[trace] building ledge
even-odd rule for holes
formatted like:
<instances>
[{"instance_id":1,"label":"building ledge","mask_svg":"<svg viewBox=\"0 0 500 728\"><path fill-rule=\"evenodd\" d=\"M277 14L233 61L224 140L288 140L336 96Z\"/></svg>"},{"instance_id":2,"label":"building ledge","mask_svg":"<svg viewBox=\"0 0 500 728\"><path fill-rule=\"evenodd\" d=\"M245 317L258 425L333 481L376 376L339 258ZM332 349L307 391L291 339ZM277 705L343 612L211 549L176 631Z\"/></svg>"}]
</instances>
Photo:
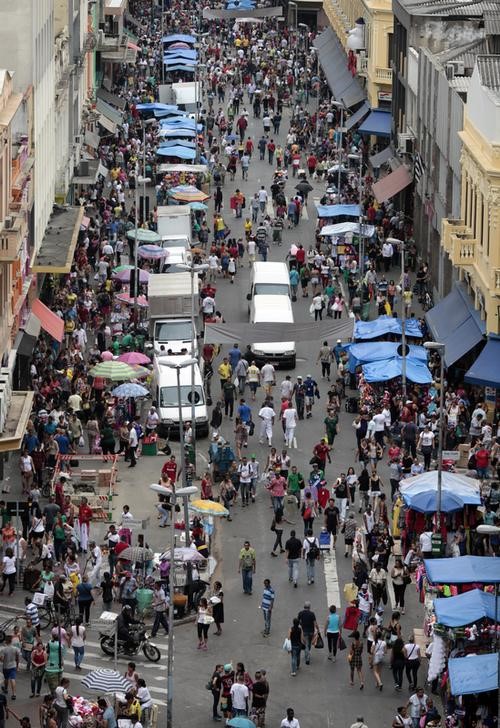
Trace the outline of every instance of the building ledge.
<instances>
[{"instance_id":1,"label":"building ledge","mask_svg":"<svg viewBox=\"0 0 500 728\"><path fill-rule=\"evenodd\" d=\"M13 391L11 401L8 409L3 433L0 434L0 452L5 452L16 451L20 449L33 406L34 392L30 391Z\"/></svg>"},{"instance_id":2,"label":"building ledge","mask_svg":"<svg viewBox=\"0 0 500 728\"><path fill-rule=\"evenodd\" d=\"M66 274L70 272L84 211L84 207L73 207L69 206L64 208L60 207L55 207L49 221L37 255L32 265L32 271L36 273L43 273Z\"/></svg>"}]
</instances>

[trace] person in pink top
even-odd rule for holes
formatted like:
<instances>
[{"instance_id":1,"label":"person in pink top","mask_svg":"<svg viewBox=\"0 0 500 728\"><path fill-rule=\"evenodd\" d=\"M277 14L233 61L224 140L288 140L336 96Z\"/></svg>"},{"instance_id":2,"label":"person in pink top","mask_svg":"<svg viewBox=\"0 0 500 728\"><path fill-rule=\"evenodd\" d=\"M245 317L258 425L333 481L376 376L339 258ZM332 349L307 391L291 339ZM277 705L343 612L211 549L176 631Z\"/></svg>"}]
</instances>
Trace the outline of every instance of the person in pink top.
<instances>
[{"instance_id":1,"label":"person in pink top","mask_svg":"<svg viewBox=\"0 0 500 728\"><path fill-rule=\"evenodd\" d=\"M272 479L270 483L268 488L271 494L274 511L276 512L280 511L283 512L283 506L284 498L286 491L286 481L284 477L278 474L276 474Z\"/></svg>"}]
</instances>

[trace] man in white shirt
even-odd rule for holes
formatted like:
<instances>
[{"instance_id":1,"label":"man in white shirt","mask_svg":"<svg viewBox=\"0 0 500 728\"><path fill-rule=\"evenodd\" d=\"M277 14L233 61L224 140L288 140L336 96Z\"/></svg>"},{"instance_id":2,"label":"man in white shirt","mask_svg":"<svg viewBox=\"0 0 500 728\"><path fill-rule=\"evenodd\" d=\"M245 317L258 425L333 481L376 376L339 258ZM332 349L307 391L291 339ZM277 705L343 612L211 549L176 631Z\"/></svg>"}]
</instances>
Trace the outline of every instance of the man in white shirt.
<instances>
[{"instance_id":1,"label":"man in white shirt","mask_svg":"<svg viewBox=\"0 0 500 728\"><path fill-rule=\"evenodd\" d=\"M210 296L206 296L203 300L201 305L202 311L204 318L210 317L214 313L215 309L215 302L214 298Z\"/></svg>"},{"instance_id":2,"label":"man in white shirt","mask_svg":"<svg viewBox=\"0 0 500 728\"><path fill-rule=\"evenodd\" d=\"M274 367L271 363L267 362L261 369L261 379L263 388L266 395L272 395L272 388L275 382L275 371Z\"/></svg>"},{"instance_id":3,"label":"man in white shirt","mask_svg":"<svg viewBox=\"0 0 500 728\"><path fill-rule=\"evenodd\" d=\"M296 409L292 406L284 411L282 416L285 432L285 442L288 447L296 447L296 443L294 446L295 436L295 430L297 425L298 417Z\"/></svg>"},{"instance_id":4,"label":"man in white shirt","mask_svg":"<svg viewBox=\"0 0 500 728\"><path fill-rule=\"evenodd\" d=\"M128 450L127 454L130 461L129 468L135 467L136 463L136 452L138 445L138 439L137 432L135 428L133 423L129 423L129 427Z\"/></svg>"},{"instance_id":5,"label":"man in white shirt","mask_svg":"<svg viewBox=\"0 0 500 728\"><path fill-rule=\"evenodd\" d=\"M287 717L281 721L280 728L300 728L300 724L298 720L294 716L294 710L291 708L287 708Z\"/></svg>"},{"instance_id":6,"label":"man in white shirt","mask_svg":"<svg viewBox=\"0 0 500 728\"><path fill-rule=\"evenodd\" d=\"M258 197L261 214L265 212L268 198L268 194L264 186L261 186L261 187L258 193Z\"/></svg>"},{"instance_id":7,"label":"man in white shirt","mask_svg":"<svg viewBox=\"0 0 500 728\"><path fill-rule=\"evenodd\" d=\"M393 247L391 243L384 241L382 248L382 254L384 265L384 272L388 272L391 266L392 259L393 255Z\"/></svg>"},{"instance_id":8,"label":"man in white shirt","mask_svg":"<svg viewBox=\"0 0 500 728\"><path fill-rule=\"evenodd\" d=\"M375 441L380 444L383 449L384 445L384 434L386 423L386 418L382 411L378 410L372 419L375 427L374 434Z\"/></svg>"},{"instance_id":9,"label":"man in white shirt","mask_svg":"<svg viewBox=\"0 0 500 728\"><path fill-rule=\"evenodd\" d=\"M215 282L217 273L219 266L219 258L214 253L208 257L209 275L208 277L210 282Z\"/></svg>"},{"instance_id":10,"label":"man in white shirt","mask_svg":"<svg viewBox=\"0 0 500 728\"><path fill-rule=\"evenodd\" d=\"M280 397L290 400L292 395L293 389L293 384L290 375L287 375L284 380L280 384Z\"/></svg>"},{"instance_id":11,"label":"man in white shirt","mask_svg":"<svg viewBox=\"0 0 500 728\"><path fill-rule=\"evenodd\" d=\"M421 716L425 713L427 697L422 688L418 688L414 694L410 696L407 706L410 712L410 717L412 718L413 728L418 728L419 726Z\"/></svg>"},{"instance_id":12,"label":"man in white shirt","mask_svg":"<svg viewBox=\"0 0 500 728\"><path fill-rule=\"evenodd\" d=\"M259 411L258 415L261 420L261 425L259 439L260 444L264 444L264 437L267 437L269 447L272 447L272 441L273 427L276 415L273 409L269 405L265 404Z\"/></svg>"},{"instance_id":13,"label":"man in white shirt","mask_svg":"<svg viewBox=\"0 0 500 728\"><path fill-rule=\"evenodd\" d=\"M240 674L237 677L237 681L231 687L230 693L233 711L235 716L246 716L248 713L248 705L249 691L247 687L244 683L244 676Z\"/></svg>"},{"instance_id":14,"label":"man in white shirt","mask_svg":"<svg viewBox=\"0 0 500 728\"><path fill-rule=\"evenodd\" d=\"M419 541L420 550L424 559L431 558L432 554L432 541L431 539L432 535L432 531L425 531L420 534Z\"/></svg>"},{"instance_id":15,"label":"man in white shirt","mask_svg":"<svg viewBox=\"0 0 500 728\"><path fill-rule=\"evenodd\" d=\"M154 405L149 410L146 419L146 435L150 434L155 431L158 425L159 421L159 416Z\"/></svg>"},{"instance_id":16,"label":"man in white shirt","mask_svg":"<svg viewBox=\"0 0 500 728\"><path fill-rule=\"evenodd\" d=\"M100 580L100 572L102 564L102 551L100 547L96 545L96 541L90 541L89 546L90 558L92 567L88 574L88 581L95 587L99 586Z\"/></svg>"}]
</instances>

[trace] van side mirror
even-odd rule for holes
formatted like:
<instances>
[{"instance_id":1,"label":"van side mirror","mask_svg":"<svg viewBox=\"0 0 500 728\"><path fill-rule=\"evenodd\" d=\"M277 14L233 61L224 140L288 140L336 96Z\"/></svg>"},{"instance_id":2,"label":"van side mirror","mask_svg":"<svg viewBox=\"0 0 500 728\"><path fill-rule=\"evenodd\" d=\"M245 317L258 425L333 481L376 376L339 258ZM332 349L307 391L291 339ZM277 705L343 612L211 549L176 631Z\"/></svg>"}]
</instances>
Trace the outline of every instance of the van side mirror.
<instances>
[{"instance_id":1,"label":"van side mirror","mask_svg":"<svg viewBox=\"0 0 500 728\"><path fill-rule=\"evenodd\" d=\"M249 302L252 298L252 294L250 293L248 293L246 297L246 298Z\"/></svg>"}]
</instances>

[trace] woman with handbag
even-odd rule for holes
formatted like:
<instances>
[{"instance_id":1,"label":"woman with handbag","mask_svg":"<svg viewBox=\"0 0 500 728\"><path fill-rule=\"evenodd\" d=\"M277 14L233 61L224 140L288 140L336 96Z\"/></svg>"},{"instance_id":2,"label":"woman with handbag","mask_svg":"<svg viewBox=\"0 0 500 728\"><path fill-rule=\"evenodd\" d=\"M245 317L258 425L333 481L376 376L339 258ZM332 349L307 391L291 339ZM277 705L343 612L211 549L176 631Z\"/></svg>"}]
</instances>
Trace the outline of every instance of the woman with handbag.
<instances>
[{"instance_id":1,"label":"woman with handbag","mask_svg":"<svg viewBox=\"0 0 500 728\"><path fill-rule=\"evenodd\" d=\"M294 618L293 622L288 634L288 639L290 640L291 648L291 676L296 676L298 668L300 667L300 657L301 651L305 646L303 631L298 618Z\"/></svg>"},{"instance_id":2,"label":"woman with handbag","mask_svg":"<svg viewBox=\"0 0 500 728\"><path fill-rule=\"evenodd\" d=\"M419 645L415 644L415 637L412 635L404 646L404 654L406 662L406 674L409 684L410 690L415 690L418 683L418 673L421 662L421 654Z\"/></svg>"},{"instance_id":3,"label":"woman with handbag","mask_svg":"<svg viewBox=\"0 0 500 728\"><path fill-rule=\"evenodd\" d=\"M382 637L382 632L378 631L376 638L371 647L371 652L373 663L372 669L376 684L376 688L382 691L383 685L381 675L381 671L386 653L387 647L385 640Z\"/></svg>"},{"instance_id":4,"label":"woman with handbag","mask_svg":"<svg viewBox=\"0 0 500 728\"><path fill-rule=\"evenodd\" d=\"M395 597L395 608L400 610L401 614L405 614L405 591L408 584L411 583L411 577L408 569L404 564L401 558L396 558L390 575L392 580Z\"/></svg>"},{"instance_id":5,"label":"woman with handbag","mask_svg":"<svg viewBox=\"0 0 500 728\"><path fill-rule=\"evenodd\" d=\"M364 678L362 668L362 661L363 643L360 637L359 631L355 630L352 635L353 638L347 658L350 666L350 685L354 687L354 672L356 672L360 681L360 690L364 690Z\"/></svg>"}]
</instances>

